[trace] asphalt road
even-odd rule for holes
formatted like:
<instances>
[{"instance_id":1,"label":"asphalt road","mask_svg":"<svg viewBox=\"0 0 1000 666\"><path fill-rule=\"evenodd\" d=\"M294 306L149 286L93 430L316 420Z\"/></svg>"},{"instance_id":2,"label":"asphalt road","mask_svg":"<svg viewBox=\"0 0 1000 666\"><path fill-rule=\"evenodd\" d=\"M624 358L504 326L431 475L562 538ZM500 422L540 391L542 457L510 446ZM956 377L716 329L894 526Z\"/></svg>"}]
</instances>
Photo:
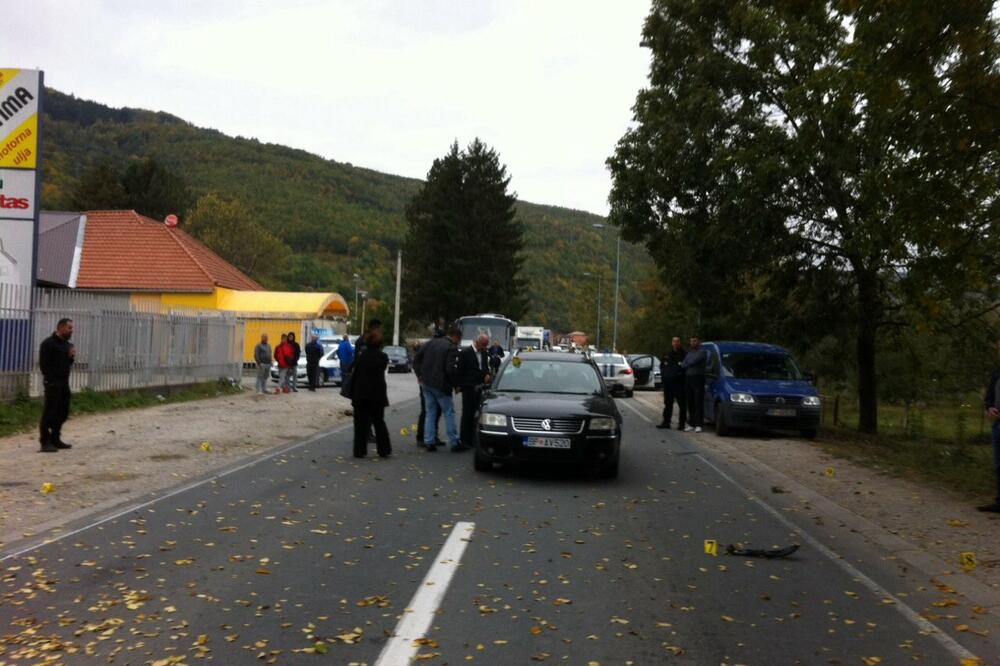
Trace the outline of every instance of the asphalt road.
<instances>
[{"instance_id":1,"label":"asphalt road","mask_svg":"<svg viewBox=\"0 0 1000 666\"><path fill-rule=\"evenodd\" d=\"M578 469L507 469L476 475L470 454L424 453L398 432L414 423L417 407L413 400L396 405L389 417L395 452L390 460L350 458L350 428L309 441L92 526L80 524L70 536L4 560L0 594L0 664L54 663L391 664L380 656L401 617L417 620L422 608L431 624L414 663L725 664L900 664L904 663L957 664L973 653L991 664L998 653L994 630L988 638L955 629L947 608L931 606L949 595L923 577L902 572L887 553L779 503L784 496L754 498L734 470L700 452L695 438L654 428L639 402L627 400L621 476L610 482ZM762 547L802 543L797 555L783 560L747 559L720 552L731 541ZM445 569L444 578L423 581L436 561ZM934 627L917 615L932 610L943 616ZM705 539L719 540L719 556L705 554ZM470 538L449 537L465 523L473 524ZM439 556L445 541L465 551Z\"/></svg>"}]
</instances>

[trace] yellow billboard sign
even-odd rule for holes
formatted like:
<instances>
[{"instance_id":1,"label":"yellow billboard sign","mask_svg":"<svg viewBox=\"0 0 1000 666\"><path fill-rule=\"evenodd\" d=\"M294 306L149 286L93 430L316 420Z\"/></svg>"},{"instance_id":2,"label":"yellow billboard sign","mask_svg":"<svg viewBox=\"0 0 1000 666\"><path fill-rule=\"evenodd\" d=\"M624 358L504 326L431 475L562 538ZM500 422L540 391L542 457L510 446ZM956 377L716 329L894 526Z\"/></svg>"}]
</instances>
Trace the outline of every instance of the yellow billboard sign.
<instances>
[{"instance_id":1,"label":"yellow billboard sign","mask_svg":"<svg viewBox=\"0 0 1000 666\"><path fill-rule=\"evenodd\" d=\"M38 162L38 111L41 73L37 70L15 69L0 69L0 167L28 169L36 169Z\"/></svg>"}]
</instances>

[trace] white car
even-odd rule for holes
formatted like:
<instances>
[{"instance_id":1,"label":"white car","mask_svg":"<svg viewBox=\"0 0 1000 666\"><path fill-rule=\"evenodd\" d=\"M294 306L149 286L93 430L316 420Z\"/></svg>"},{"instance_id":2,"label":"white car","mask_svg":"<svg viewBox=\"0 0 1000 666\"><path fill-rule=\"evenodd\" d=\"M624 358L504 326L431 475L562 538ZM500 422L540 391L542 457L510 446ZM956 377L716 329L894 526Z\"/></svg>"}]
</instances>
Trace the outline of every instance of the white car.
<instances>
[{"instance_id":1,"label":"white car","mask_svg":"<svg viewBox=\"0 0 1000 666\"><path fill-rule=\"evenodd\" d=\"M590 359L595 364L603 378L606 386L610 392L623 392L628 398L633 395L635 388L635 378L633 369L624 355L615 353L593 352Z\"/></svg>"},{"instance_id":2,"label":"white car","mask_svg":"<svg viewBox=\"0 0 1000 666\"><path fill-rule=\"evenodd\" d=\"M660 360L656 357L650 354L629 354L627 358L632 368L635 379L635 390L656 390L662 387Z\"/></svg>"},{"instance_id":3,"label":"white car","mask_svg":"<svg viewBox=\"0 0 1000 666\"><path fill-rule=\"evenodd\" d=\"M340 385L342 381L342 373L337 349L331 349L321 359L319 363L318 384L322 386L329 384ZM308 384L306 359L304 353L298 363L296 371L297 381L301 384ZM279 376L277 363L273 362L271 369L271 375L272 381L277 382Z\"/></svg>"}]
</instances>

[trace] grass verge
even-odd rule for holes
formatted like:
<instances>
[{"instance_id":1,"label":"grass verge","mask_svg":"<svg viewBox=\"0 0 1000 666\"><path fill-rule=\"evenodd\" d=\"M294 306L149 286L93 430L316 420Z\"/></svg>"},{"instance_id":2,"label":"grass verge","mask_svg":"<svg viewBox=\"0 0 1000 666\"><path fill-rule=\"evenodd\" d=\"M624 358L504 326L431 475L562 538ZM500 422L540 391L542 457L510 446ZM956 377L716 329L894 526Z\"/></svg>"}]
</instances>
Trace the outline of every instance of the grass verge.
<instances>
[{"instance_id":1,"label":"grass verge","mask_svg":"<svg viewBox=\"0 0 1000 666\"><path fill-rule=\"evenodd\" d=\"M227 381L214 381L181 387L164 387L129 391L97 392L86 389L73 394L71 404L71 415L90 414L173 403L178 403L240 393L242 389ZM0 437L36 430L41 416L42 399L22 396L12 403L0 404Z\"/></svg>"},{"instance_id":2,"label":"grass verge","mask_svg":"<svg viewBox=\"0 0 1000 666\"><path fill-rule=\"evenodd\" d=\"M828 453L890 474L955 491L970 498L977 497L990 498L995 493L996 483L993 472L992 449L987 439L977 438L959 443L929 439L915 439L904 436L881 434L876 436L866 435L846 428L826 426L822 429L818 444Z\"/></svg>"}]
</instances>

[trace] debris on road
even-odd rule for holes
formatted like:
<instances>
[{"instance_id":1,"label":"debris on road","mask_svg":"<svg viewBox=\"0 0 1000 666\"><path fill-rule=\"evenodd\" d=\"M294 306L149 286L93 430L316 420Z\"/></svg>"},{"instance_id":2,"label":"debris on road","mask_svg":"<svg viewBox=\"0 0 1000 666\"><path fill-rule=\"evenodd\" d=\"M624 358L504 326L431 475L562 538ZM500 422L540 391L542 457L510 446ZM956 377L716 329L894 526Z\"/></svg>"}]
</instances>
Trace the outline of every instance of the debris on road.
<instances>
[{"instance_id":1,"label":"debris on road","mask_svg":"<svg viewBox=\"0 0 1000 666\"><path fill-rule=\"evenodd\" d=\"M745 548L738 544L729 544L726 548L726 552L731 555L747 557L760 557L769 559L782 558L787 557L793 554L800 548L800 544L793 544L787 547L771 549L759 549Z\"/></svg>"}]
</instances>

